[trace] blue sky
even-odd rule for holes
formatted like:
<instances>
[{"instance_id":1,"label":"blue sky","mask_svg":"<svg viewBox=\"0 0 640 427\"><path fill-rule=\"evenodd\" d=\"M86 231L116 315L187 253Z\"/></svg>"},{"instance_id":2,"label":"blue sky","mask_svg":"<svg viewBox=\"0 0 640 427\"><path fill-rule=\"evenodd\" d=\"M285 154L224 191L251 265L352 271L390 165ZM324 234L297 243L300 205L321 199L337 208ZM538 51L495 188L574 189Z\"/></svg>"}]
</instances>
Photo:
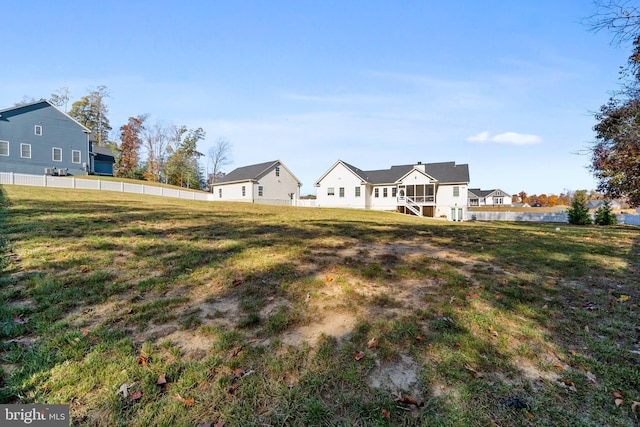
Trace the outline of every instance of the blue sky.
<instances>
[{"instance_id":1,"label":"blue sky","mask_svg":"<svg viewBox=\"0 0 640 427\"><path fill-rule=\"evenodd\" d=\"M107 2L22 0L2 6L3 78L0 107L9 107L24 97L45 98L62 86L68 86L75 101L94 87L105 84L109 90L110 123L117 130L131 115L150 114L150 123L163 122L204 128L208 138L198 146L203 153L221 136L233 144L233 168L280 158L303 183L302 194L315 193L314 183L338 158L365 170L388 168L392 165L450 161L470 164L471 187L537 194L596 188L584 152L593 137L593 115L618 85L618 70L629 54L628 48L610 46L611 34L591 32L580 22L594 12L591 1L491 1L463 0L444 2L395 0L383 1L241 1L116 1Z\"/></svg>"}]
</instances>

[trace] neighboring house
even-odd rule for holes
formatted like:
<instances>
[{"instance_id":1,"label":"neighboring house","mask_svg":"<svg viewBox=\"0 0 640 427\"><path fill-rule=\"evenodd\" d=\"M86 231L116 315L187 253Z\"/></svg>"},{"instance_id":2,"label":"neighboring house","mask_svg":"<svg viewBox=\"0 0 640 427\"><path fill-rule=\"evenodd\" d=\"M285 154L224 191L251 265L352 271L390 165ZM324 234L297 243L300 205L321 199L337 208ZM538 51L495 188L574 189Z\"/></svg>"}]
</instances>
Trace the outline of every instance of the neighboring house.
<instances>
[{"instance_id":1,"label":"neighboring house","mask_svg":"<svg viewBox=\"0 0 640 427\"><path fill-rule=\"evenodd\" d=\"M365 171L339 160L316 182L317 192L316 207L336 207L381 210L396 210L404 213L432 217L445 217L451 220L460 221L467 217L467 189L469 181L469 173L468 164L458 165L454 162L434 163L394 166L389 169L381 170Z\"/></svg>"},{"instance_id":2,"label":"neighboring house","mask_svg":"<svg viewBox=\"0 0 640 427\"><path fill-rule=\"evenodd\" d=\"M486 190L476 189L468 189L469 207L480 206L512 206L512 199L511 195L499 189Z\"/></svg>"},{"instance_id":3,"label":"neighboring house","mask_svg":"<svg viewBox=\"0 0 640 427\"><path fill-rule=\"evenodd\" d=\"M90 153L91 169L95 175L113 176L115 160L112 150L107 147L94 146L93 143L90 143L91 151Z\"/></svg>"},{"instance_id":4,"label":"neighboring house","mask_svg":"<svg viewBox=\"0 0 640 427\"><path fill-rule=\"evenodd\" d=\"M46 100L41 100L0 110L0 172L10 172L40 175L87 175L95 172L94 159L99 158L100 174L113 174L113 153L104 151L92 153L89 138L90 130ZM110 171L106 164L111 163Z\"/></svg>"},{"instance_id":5,"label":"neighboring house","mask_svg":"<svg viewBox=\"0 0 640 427\"><path fill-rule=\"evenodd\" d=\"M603 206L604 204L604 200L600 199L601 200L589 200L587 203L587 209L592 210L596 210ZM614 200L610 200L609 205L611 209L621 209L621 205L618 201Z\"/></svg>"},{"instance_id":6,"label":"neighboring house","mask_svg":"<svg viewBox=\"0 0 640 427\"><path fill-rule=\"evenodd\" d=\"M213 201L233 201L280 205L295 205L300 197L300 188L302 184L280 160L241 167L234 170L213 182L212 187Z\"/></svg>"}]
</instances>

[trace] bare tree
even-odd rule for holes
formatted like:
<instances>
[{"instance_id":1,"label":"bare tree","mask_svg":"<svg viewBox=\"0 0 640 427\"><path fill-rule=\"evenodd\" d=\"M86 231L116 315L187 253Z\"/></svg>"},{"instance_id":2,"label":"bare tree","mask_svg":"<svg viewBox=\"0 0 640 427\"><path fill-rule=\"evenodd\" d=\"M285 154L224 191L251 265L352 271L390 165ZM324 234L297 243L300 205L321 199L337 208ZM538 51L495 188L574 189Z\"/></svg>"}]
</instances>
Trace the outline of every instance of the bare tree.
<instances>
[{"instance_id":1,"label":"bare tree","mask_svg":"<svg viewBox=\"0 0 640 427\"><path fill-rule=\"evenodd\" d=\"M162 170L167 154L167 150L174 136L175 130L175 125L158 122L146 128L143 136L144 146L147 153L147 169L144 174L146 180L154 182L160 182L162 178Z\"/></svg>"},{"instance_id":2,"label":"bare tree","mask_svg":"<svg viewBox=\"0 0 640 427\"><path fill-rule=\"evenodd\" d=\"M64 106L64 111L67 112L68 110L68 103L70 99L70 91L69 87L65 85L66 86L62 86L52 93L49 101L56 106L60 107Z\"/></svg>"},{"instance_id":3,"label":"bare tree","mask_svg":"<svg viewBox=\"0 0 640 427\"><path fill-rule=\"evenodd\" d=\"M635 39L640 33L640 8L635 4L635 1L625 0L594 0L595 7L595 11L592 15L585 19L585 24L591 31L598 32L602 30L607 30L613 33L612 44L619 45Z\"/></svg>"},{"instance_id":4,"label":"bare tree","mask_svg":"<svg viewBox=\"0 0 640 427\"><path fill-rule=\"evenodd\" d=\"M216 140L214 145L208 151L208 156L212 166L212 169L208 178L210 184L215 182L224 167L232 163L231 150L232 152L232 144L228 139L221 137Z\"/></svg>"}]
</instances>

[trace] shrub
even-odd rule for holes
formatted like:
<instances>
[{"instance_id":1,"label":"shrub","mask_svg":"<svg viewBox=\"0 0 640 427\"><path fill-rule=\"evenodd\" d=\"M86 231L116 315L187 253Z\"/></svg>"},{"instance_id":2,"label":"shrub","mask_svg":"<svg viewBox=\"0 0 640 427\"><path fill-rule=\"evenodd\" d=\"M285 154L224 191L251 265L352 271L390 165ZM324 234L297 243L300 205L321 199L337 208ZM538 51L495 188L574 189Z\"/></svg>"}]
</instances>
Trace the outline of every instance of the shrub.
<instances>
[{"instance_id":1,"label":"shrub","mask_svg":"<svg viewBox=\"0 0 640 427\"><path fill-rule=\"evenodd\" d=\"M576 225L585 225L592 223L591 215L590 217L587 206L586 190L580 190L575 193L572 203L572 207L567 210L568 218L568 223Z\"/></svg>"},{"instance_id":2,"label":"shrub","mask_svg":"<svg viewBox=\"0 0 640 427\"><path fill-rule=\"evenodd\" d=\"M602 206L597 209L595 216L595 223L598 225L615 225L617 222L617 218L612 212L609 200L605 200Z\"/></svg>"}]
</instances>

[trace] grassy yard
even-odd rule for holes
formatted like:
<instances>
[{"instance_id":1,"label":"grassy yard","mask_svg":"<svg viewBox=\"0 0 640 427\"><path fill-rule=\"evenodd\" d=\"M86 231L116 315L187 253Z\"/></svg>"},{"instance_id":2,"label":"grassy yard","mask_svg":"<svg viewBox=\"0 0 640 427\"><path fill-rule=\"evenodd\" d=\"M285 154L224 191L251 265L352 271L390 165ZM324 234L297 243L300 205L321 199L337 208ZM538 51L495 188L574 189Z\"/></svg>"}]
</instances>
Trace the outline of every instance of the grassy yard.
<instances>
[{"instance_id":1,"label":"grassy yard","mask_svg":"<svg viewBox=\"0 0 640 427\"><path fill-rule=\"evenodd\" d=\"M607 227L520 223L452 223L387 213L199 202L107 192L0 186L0 403L70 403L73 424L92 426L464 426L638 426L640 392L639 227Z\"/></svg>"}]
</instances>

